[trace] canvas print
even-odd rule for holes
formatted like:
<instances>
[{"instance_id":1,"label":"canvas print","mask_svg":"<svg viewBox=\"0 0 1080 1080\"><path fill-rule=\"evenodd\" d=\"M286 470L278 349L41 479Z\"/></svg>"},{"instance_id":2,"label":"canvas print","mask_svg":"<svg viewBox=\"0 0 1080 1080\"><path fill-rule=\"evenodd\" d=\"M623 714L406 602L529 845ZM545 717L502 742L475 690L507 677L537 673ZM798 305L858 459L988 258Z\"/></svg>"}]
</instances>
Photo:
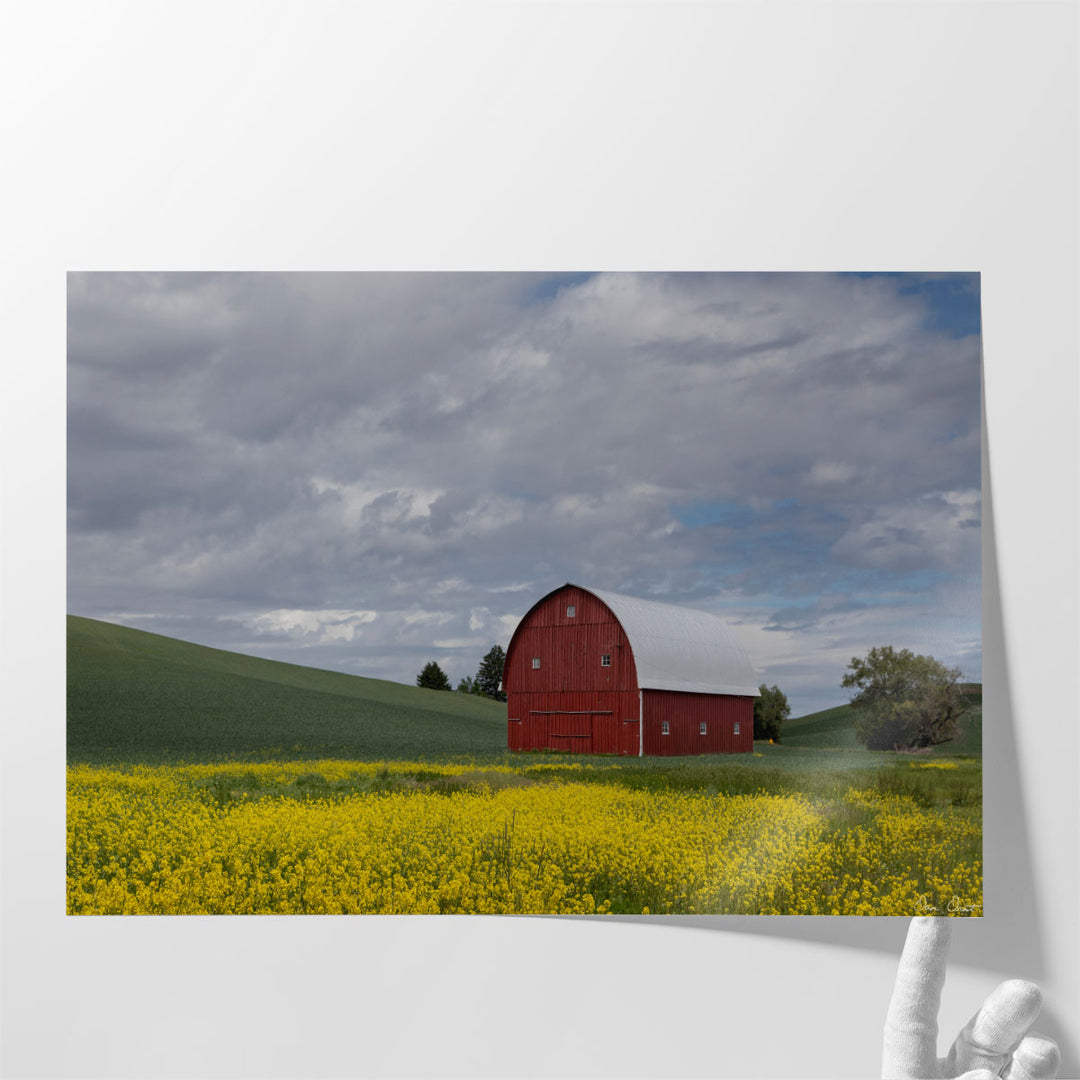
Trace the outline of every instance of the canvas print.
<instances>
[{"instance_id":1,"label":"canvas print","mask_svg":"<svg viewBox=\"0 0 1080 1080\"><path fill-rule=\"evenodd\" d=\"M84 273L68 276L67 910L69 914L668 914L977 916L982 914L981 649L980 609L981 321L977 273Z\"/></svg>"}]
</instances>

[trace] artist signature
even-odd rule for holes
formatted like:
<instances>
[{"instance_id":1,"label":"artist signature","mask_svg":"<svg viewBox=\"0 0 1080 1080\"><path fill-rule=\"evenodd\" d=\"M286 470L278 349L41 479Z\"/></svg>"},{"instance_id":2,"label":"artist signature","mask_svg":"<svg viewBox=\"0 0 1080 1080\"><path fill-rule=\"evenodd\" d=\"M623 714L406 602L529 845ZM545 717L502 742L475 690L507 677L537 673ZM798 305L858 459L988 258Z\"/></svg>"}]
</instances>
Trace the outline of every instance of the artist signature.
<instances>
[{"instance_id":1,"label":"artist signature","mask_svg":"<svg viewBox=\"0 0 1080 1080\"><path fill-rule=\"evenodd\" d=\"M968 904L955 895L950 900L947 906L947 913L952 914L969 914L977 909L977 905ZM917 900L916 909L918 914L929 914L938 912L939 908L929 902L928 894L921 894Z\"/></svg>"}]
</instances>

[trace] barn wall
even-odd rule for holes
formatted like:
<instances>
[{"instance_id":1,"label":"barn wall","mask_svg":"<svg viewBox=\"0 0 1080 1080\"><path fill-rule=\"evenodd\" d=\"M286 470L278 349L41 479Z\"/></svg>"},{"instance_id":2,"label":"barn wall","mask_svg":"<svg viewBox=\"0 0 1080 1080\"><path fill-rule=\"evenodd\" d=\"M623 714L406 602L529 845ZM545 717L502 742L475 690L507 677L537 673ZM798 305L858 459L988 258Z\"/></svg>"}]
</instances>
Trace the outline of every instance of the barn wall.
<instances>
[{"instance_id":1,"label":"barn wall","mask_svg":"<svg viewBox=\"0 0 1080 1080\"><path fill-rule=\"evenodd\" d=\"M644 753L653 756L752 752L753 698L645 689L639 703L636 669L627 637L612 613L597 597L574 586L566 586L540 601L526 616L510 643L503 676L508 708L508 747L512 750L549 749L578 753L637 755L639 751L639 707L644 711ZM669 721L670 735L661 735L661 720ZM611 667L601 666L601 655L611 655ZM566 615L568 604L576 608L573 618ZM700 722L705 721L708 733L700 735ZM740 736L734 736L734 722L740 723ZM532 668L533 657L540 658L540 668Z\"/></svg>"},{"instance_id":2,"label":"barn wall","mask_svg":"<svg viewBox=\"0 0 1080 1080\"><path fill-rule=\"evenodd\" d=\"M561 589L542 601L527 615L513 637L504 668L503 684L508 700L508 747L517 750L547 748L587 753L638 754L638 702L634 661L624 632L608 608L592 595L573 586ZM606 653L611 656L611 667L601 666L601 656ZM575 616L566 616L567 605L575 606ZM540 658L540 669L532 668L532 658Z\"/></svg>"},{"instance_id":3,"label":"barn wall","mask_svg":"<svg viewBox=\"0 0 1080 1080\"><path fill-rule=\"evenodd\" d=\"M644 751L646 755L670 756L709 753L728 753L751 752L753 748L753 698L654 690L645 690L643 703L644 721ZM663 719L669 721L670 735L661 734ZM700 724L706 722L707 734L700 735ZM737 720L740 726L740 735L734 735L734 725Z\"/></svg>"},{"instance_id":4,"label":"barn wall","mask_svg":"<svg viewBox=\"0 0 1080 1080\"><path fill-rule=\"evenodd\" d=\"M508 694L508 745L511 750L550 749L578 753L597 753L637 755L639 750L637 714L639 706L636 693L557 692Z\"/></svg>"}]
</instances>

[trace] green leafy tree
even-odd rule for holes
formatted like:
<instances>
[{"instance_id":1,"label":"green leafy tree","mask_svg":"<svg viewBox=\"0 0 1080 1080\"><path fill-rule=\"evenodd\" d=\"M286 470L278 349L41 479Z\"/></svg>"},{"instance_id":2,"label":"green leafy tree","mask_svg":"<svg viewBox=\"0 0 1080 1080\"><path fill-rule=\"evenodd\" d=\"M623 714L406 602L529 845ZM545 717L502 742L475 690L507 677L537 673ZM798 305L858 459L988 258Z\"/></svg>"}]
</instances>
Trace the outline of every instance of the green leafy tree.
<instances>
[{"instance_id":1,"label":"green leafy tree","mask_svg":"<svg viewBox=\"0 0 1080 1080\"><path fill-rule=\"evenodd\" d=\"M774 684L771 688L762 683L759 687L760 697L754 699L753 712L753 739L758 740L770 739L779 742L782 724L790 717L791 709L785 694Z\"/></svg>"},{"instance_id":2,"label":"green leafy tree","mask_svg":"<svg viewBox=\"0 0 1080 1080\"><path fill-rule=\"evenodd\" d=\"M465 676L460 680L456 690L461 693L472 694L479 693L476 689L474 679L470 676Z\"/></svg>"},{"instance_id":3,"label":"green leafy tree","mask_svg":"<svg viewBox=\"0 0 1080 1080\"><path fill-rule=\"evenodd\" d=\"M496 644L490 649L481 662L474 680L475 692L498 701L506 701L506 695L500 688L506 656L502 647Z\"/></svg>"},{"instance_id":4,"label":"green leafy tree","mask_svg":"<svg viewBox=\"0 0 1080 1080\"><path fill-rule=\"evenodd\" d=\"M430 661L424 667L416 679L416 686L432 689L450 691L452 688L448 678L436 661Z\"/></svg>"},{"instance_id":5,"label":"green leafy tree","mask_svg":"<svg viewBox=\"0 0 1080 1080\"><path fill-rule=\"evenodd\" d=\"M873 750L898 750L931 747L955 738L959 730L959 718L967 707L960 678L960 669L948 667L931 656L917 655L906 649L898 651L890 646L871 648L864 658L852 658L841 682L842 687L857 690L849 701L856 710L855 735L864 745Z\"/></svg>"}]
</instances>

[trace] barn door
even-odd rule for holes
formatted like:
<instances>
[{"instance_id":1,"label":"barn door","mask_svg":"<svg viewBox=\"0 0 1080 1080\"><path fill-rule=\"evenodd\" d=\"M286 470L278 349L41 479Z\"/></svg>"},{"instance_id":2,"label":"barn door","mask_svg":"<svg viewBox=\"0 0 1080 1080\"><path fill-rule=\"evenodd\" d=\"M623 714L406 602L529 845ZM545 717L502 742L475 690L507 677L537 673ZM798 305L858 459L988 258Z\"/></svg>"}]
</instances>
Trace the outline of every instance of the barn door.
<instances>
[{"instance_id":1,"label":"barn door","mask_svg":"<svg viewBox=\"0 0 1080 1080\"><path fill-rule=\"evenodd\" d=\"M638 756L640 751L639 720L635 719L623 719L621 723L620 740L620 754L630 756Z\"/></svg>"},{"instance_id":2,"label":"barn door","mask_svg":"<svg viewBox=\"0 0 1080 1080\"><path fill-rule=\"evenodd\" d=\"M593 714L589 712L551 712L549 716L549 744L551 749L567 752L580 753L591 753L593 749Z\"/></svg>"},{"instance_id":3,"label":"barn door","mask_svg":"<svg viewBox=\"0 0 1080 1080\"><path fill-rule=\"evenodd\" d=\"M524 725L520 719L508 718L508 748L513 751L520 751L524 749Z\"/></svg>"}]
</instances>

